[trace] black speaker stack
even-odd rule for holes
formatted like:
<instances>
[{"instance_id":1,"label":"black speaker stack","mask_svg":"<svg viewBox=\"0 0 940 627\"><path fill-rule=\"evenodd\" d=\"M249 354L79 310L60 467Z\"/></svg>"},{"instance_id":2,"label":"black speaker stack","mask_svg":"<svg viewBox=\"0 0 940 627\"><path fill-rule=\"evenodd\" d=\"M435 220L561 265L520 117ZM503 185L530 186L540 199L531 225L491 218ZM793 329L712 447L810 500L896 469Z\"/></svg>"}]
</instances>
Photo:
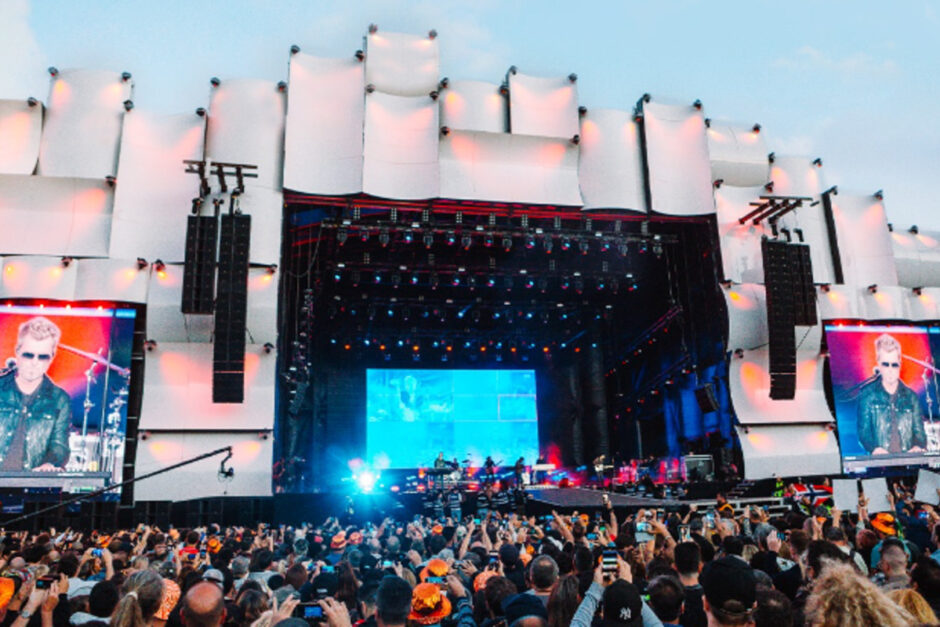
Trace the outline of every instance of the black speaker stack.
<instances>
[{"instance_id":1,"label":"black speaker stack","mask_svg":"<svg viewBox=\"0 0 940 627\"><path fill-rule=\"evenodd\" d=\"M218 235L218 218L214 216L202 216L190 215L187 222L185 257L182 291L181 311L185 314L213 314L217 239Z\"/></svg>"},{"instance_id":2,"label":"black speaker stack","mask_svg":"<svg viewBox=\"0 0 940 627\"><path fill-rule=\"evenodd\" d=\"M244 382L247 312L247 297L251 216L233 213L221 216L216 309L215 309L213 383L213 403L240 403L244 401Z\"/></svg>"}]
</instances>

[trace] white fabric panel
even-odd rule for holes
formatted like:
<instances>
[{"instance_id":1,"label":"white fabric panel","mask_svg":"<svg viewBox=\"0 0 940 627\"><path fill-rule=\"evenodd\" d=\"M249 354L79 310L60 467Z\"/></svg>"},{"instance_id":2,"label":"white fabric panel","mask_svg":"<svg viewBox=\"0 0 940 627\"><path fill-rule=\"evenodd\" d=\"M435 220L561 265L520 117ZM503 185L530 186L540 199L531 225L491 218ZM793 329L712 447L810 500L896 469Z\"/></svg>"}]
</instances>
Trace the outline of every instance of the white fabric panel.
<instances>
[{"instance_id":1,"label":"white fabric panel","mask_svg":"<svg viewBox=\"0 0 940 627\"><path fill-rule=\"evenodd\" d=\"M364 104L364 65L354 58L346 59L321 58L301 53L291 55L285 138L284 187L292 190L314 194L352 194L362 191L362 167Z\"/></svg>"},{"instance_id":2,"label":"white fabric panel","mask_svg":"<svg viewBox=\"0 0 940 627\"><path fill-rule=\"evenodd\" d=\"M927 321L940 320L940 288L923 288L919 296L912 293L909 297L909 307L911 320L918 321Z\"/></svg>"},{"instance_id":3,"label":"white fabric panel","mask_svg":"<svg viewBox=\"0 0 940 627\"><path fill-rule=\"evenodd\" d=\"M897 285L898 279L891 239L883 202L870 195L849 195L840 193L831 197L839 250L846 284L865 286L875 283L881 285Z\"/></svg>"},{"instance_id":4,"label":"white fabric panel","mask_svg":"<svg viewBox=\"0 0 940 627\"><path fill-rule=\"evenodd\" d=\"M827 407L823 386L823 360L818 343L812 347L806 345L810 342L803 342L804 349L797 351L797 377L795 398L790 400L774 400L770 399L769 347L746 351L743 358L732 356L729 375L729 388L733 405L739 424L810 423L832 422L832 417ZM801 327L796 332L798 344L807 331Z\"/></svg>"},{"instance_id":5,"label":"white fabric panel","mask_svg":"<svg viewBox=\"0 0 940 627\"><path fill-rule=\"evenodd\" d=\"M812 425L788 425L784 426L751 426L747 428L736 427L743 454L745 478L751 480L784 477L836 474L841 473L841 460L834 432L823 427Z\"/></svg>"},{"instance_id":6,"label":"white fabric panel","mask_svg":"<svg viewBox=\"0 0 940 627\"><path fill-rule=\"evenodd\" d=\"M141 257L150 260L160 258L167 262L184 260L186 220L190 212L192 199L199 195L199 179L195 174L186 174L183 160L202 160L204 147L205 118L192 114L167 116L157 115L135 109L124 118L110 247L110 257L134 259Z\"/></svg>"},{"instance_id":7,"label":"white fabric panel","mask_svg":"<svg viewBox=\"0 0 940 627\"><path fill-rule=\"evenodd\" d=\"M909 297L911 289L903 287L878 285L876 293L872 294L864 287L857 289L860 296L859 300L861 307L862 318L866 320L910 320Z\"/></svg>"},{"instance_id":8,"label":"white fabric panel","mask_svg":"<svg viewBox=\"0 0 940 627\"><path fill-rule=\"evenodd\" d=\"M746 283L760 283L764 281L762 262L761 241L762 236L772 237L771 228L763 221L755 226L750 219L742 225L738 220L754 209L748 203L759 202L759 196L766 193L763 186L753 187L743 187L723 186L714 193L717 216L717 224L719 232L724 278L735 282Z\"/></svg>"},{"instance_id":9,"label":"white fabric panel","mask_svg":"<svg viewBox=\"0 0 940 627\"><path fill-rule=\"evenodd\" d=\"M239 206L244 214L252 216L249 258L252 263L264 264L268 265L280 263L283 205L283 194L279 191L262 188L249 188L240 197Z\"/></svg>"},{"instance_id":10,"label":"white fabric panel","mask_svg":"<svg viewBox=\"0 0 940 627\"><path fill-rule=\"evenodd\" d=\"M566 77L539 77L509 72L509 102L510 128L512 133L517 134L554 137L570 139L579 132L577 85Z\"/></svg>"},{"instance_id":11,"label":"white fabric panel","mask_svg":"<svg viewBox=\"0 0 940 627\"><path fill-rule=\"evenodd\" d=\"M688 216L714 213L715 209L707 140L702 112L694 107L662 104L652 101L643 104L652 210L663 214Z\"/></svg>"},{"instance_id":12,"label":"white fabric panel","mask_svg":"<svg viewBox=\"0 0 940 627\"><path fill-rule=\"evenodd\" d=\"M277 307L278 275L270 273L266 268L251 268L249 271L247 309L247 335L249 343L261 345L267 343L276 344L277 338Z\"/></svg>"},{"instance_id":13,"label":"white fabric panel","mask_svg":"<svg viewBox=\"0 0 940 627\"><path fill-rule=\"evenodd\" d=\"M251 344L246 347L245 370L245 399L243 404L212 403L213 344L204 343L176 343L160 342L155 350L147 352L143 399L139 429L225 430L230 429L269 429L273 427L276 353L265 353L260 345Z\"/></svg>"},{"instance_id":14,"label":"white fabric panel","mask_svg":"<svg viewBox=\"0 0 940 627\"><path fill-rule=\"evenodd\" d=\"M902 231L896 230L892 233L892 245L898 273L898 284L908 287L940 286L940 232L920 230L918 234L913 234L906 230Z\"/></svg>"},{"instance_id":15,"label":"white fabric panel","mask_svg":"<svg viewBox=\"0 0 940 627\"><path fill-rule=\"evenodd\" d=\"M235 79L221 82L220 86L212 89L206 144L206 158L219 162L257 165L257 179L246 179L246 187L258 186L281 190L284 140L285 108L285 95L278 90L274 82L254 79Z\"/></svg>"},{"instance_id":16,"label":"white fabric panel","mask_svg":"<svg viewBox=\"0 0 940 627\"><path fill-rule=\"evenodd\" d=\"M456 130L502 133L508 131L508 113L506 100L500 92L499 86L493 83L478 81L450 81L448 87L443 90L440 100L440 109L441 125Z\"/></svg>"},{"instance_id":17,"label":"white fabric panel","mask_svg":"<svg viewBox=\"0 0 940 627\"><path fill-rule=\"evenodd\" d=\"M75 293L77 264L73 262L69 267L63 268L60 257L28 256L2 258L3 271L0 286L0 298L30 298L71 301Z\"/></svg>"},{"instance_id":18,"label":"white fabric panel","mask_svg":"<svg viewBox=\"0 0 940 627\"><path fill-rule=\"evenodd\" d=\"M854 286L836 285L830 285L828 293L821 289L817 290L817 306L819 320L852 319L860 319L859 292Z\"/></svg>"},{"instance_id":19,"label":"white fabric panel","mask_svg":"<svg viewBox=\"0 0 940 627\"><path fill-rule=\"evenodd\" d=\"M150 272L149 268L138 269L136 260L114 259L80 259L73 262L77 267L74 299L78 301L89 300L99 300L143 303L147 302L147 291Z\"/></svg>"},{"instance_id":20,"label":"white fabric panel","mask_svg":"<svg viewBox=\"0 0 940 627\"><path fill-rule=\"evenodd\" d=\"M366 193L385 198L410 199L432 198L439 195L438 141L439 131L437 103L427 96L405 97L375 92L366 96L365 138L364 143L363 189Z\"/></svg>"},{"instance_id":21,"label":"white fabric panel","mask_svg":"<svg viewBox=\"0 0 940 627\"><path fill-rule=\"evenodd\" d=\"M64 70L51 80L51 89L46 110L39 157L39 174L49 176L103 178L116 173L118 152L125 101L132 98L132 82L122 80L120 72L85 70Z\"/></svg>"},{"instance_id":22,"label":"white fabric panel","mask_svg":"<svg viewBox=\"0 0 940 627\"><path fill-rule=\"evenodd\" d=\"M0 254L36 254L107 257L113 201L113 189L102 179L89 179L11 175L0 175Z\"/></svg>"},{"instance_id":23,"label":"white fabric panel","mask_svg":"<svg viewBox=\"0 0 940 627\"><path fill-rule=\"evenodd\" d=\"M32 174L36 167L39 154L43 120L43 107L40 103L30 108L26 100L0 100L0 174Z\"/></svg>"},{"instance_id":24,"label":"white fabric panel","mask_svg":"<svg viewBox=\"0 0 940 627\"><path fill-rule=\"evenodd\" d=\"M579 180L585 209L604 208L632 209L638 211L646 211L646 203L638 127L631 112L608 109L589 109L580 122Z\"/></svg>"},{"instance_id":25,"label":"white fabric panel","mask_svg":"<svg viewBox=\"0 0 940 627\"><path fill-rule=\"evenodd\" d=\"M426 95L437 88L440 76L440 55L438 39L410 34L379 31L366 36L366 83L374 85L378 91L401 96L411 96Z\"/></svg>"},{"instance_id":26,"label":"white fabric panel","mask_svg":"<svg viewBox=\"0 0 940 627\"><path fill-rule=\"evenodd\" d=\"M135 487L134 496L136 501L179 501L191 499L223 496L236 497L271 495L271 477L273 457L273 438L263 439L256 433L153 433L145 440L138 441L135 473L139 476L229 445L233 446L233 456L229 463L236 473L231 481L217 481L217 473L224 454L201 461L140 482Z\"/></svg>"},{"instance_id":27,"label":"white fabric panel","mask_svg":"<svg viewBox=\"0 0 940 627\"><path fill-rule=\"evenodd\" d=\"M149 292L147 301L146 338L155 340L159 343L168 342L211 342L214 321L212 315L181 314L182 285L184 269L183 265L167 264L162 272L151 271L149 282Z\"/></svg>"},{"instance_id":28,"label":"white fabric panel","mask_svg":"<svg viewBox=\"0 0 940 627\"><path fill-rule=\"evenodd\" d=\"M764 185L769 179L769 166L767 145L763 133L754 131L753 127L712 122L706 133L713 180L723 179L725 185L748 187Z\"/></svg>"},{"instance_id":29,"label":"white fabric panel","mask_svg":"<svg viewBox=\"0 0 940 627\"><path fill-rule=\"evenodd\" d=\"M569 141L542 137L463 131L453 131L440 139L440 196L444 198L482 200L579 206L581 202L578 180L577 159L577 147Z\"/></svg>"},{"instance_id":30,"label":"white fabric panel","mask_svg":"<svg viewBox=\"0 0 940 627\"><path fill-rule=\"evenodd\" d=\"M769 342L766 309L766 297L764 285L755 284L741 284L723 290L728 314L728 350L745 349L751 349L765 345Z\"/></svg>"},{"instance_id":31,"label":"white fabric panel","mask_svg":"<svg viewBox=\"0 0 940 627\"><path fill-rule=\"evenodd\" d=\"M805 201L803 206L791 212L779 221L779 226L791 229L802 229L804 242L810 245L814 282L819 283L830 283L834 281L834 276L826 223L822 203L812 206L811 202ZM816 202L824 188L821 169L812 163L808 157L785 157L776 157L771 170L771 179L774 184L773 195L810 197Z\"/></svg>"}]
</instances>

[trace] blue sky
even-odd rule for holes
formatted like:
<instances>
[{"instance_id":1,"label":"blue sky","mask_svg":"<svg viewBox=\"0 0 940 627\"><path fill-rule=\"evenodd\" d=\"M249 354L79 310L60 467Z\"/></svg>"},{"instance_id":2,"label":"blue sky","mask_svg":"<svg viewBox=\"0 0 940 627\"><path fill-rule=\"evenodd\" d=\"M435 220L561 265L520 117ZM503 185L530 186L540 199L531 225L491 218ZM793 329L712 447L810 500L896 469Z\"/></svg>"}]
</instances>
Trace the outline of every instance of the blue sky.
<instances>
[{"instance_id":1,"label":"blue sky","mask_svg":"<svg viewBox=\"0 0 940 627\"><path fill-rule=\"evenodd\" d=\"M440 34L443 76L499 82L511 64L530 74L557 75L577 72L581 105L629 109L645 91L660 99L684 102L702 99L708 117L762 125L775 152L823 157L825 181L847 191L870 192L884 188L889 217L898 226L940 227L940 203L930 188L940 171L940 0L881 2L837 0L826 2L701 1L617 2L442 0L336 2L236 0L150 0L0 0L0 98L48 94L47 66L104 68L134 73L136 107L165 112L189 111L207 104L210 76L286 79L289 46L296 43L309 53L326 56L352 55L371 21L384 30L422 33L434 27Z\"/></svg>"}]
</instances>

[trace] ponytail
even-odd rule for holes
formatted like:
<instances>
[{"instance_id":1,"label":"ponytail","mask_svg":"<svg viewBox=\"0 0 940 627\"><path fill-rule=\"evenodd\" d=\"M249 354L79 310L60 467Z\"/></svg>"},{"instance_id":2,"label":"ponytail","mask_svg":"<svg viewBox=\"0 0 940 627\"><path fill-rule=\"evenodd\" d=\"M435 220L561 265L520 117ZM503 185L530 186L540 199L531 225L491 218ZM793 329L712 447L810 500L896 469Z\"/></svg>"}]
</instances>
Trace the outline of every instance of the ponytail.
<instances>
[{"instance_id":1,"label":"ponytail","mask_svg":"<svg viewBox=\"0 0 940 627\"><path fill-rule=\"evenodd\" d=\"M110 620L110 627L142 627L150 621L159 608L162 601L164 584L161 576L154 571L149 569L132 574L125 582L122 589L124 595L120 600Z\"/></svg>"}]
</instances>

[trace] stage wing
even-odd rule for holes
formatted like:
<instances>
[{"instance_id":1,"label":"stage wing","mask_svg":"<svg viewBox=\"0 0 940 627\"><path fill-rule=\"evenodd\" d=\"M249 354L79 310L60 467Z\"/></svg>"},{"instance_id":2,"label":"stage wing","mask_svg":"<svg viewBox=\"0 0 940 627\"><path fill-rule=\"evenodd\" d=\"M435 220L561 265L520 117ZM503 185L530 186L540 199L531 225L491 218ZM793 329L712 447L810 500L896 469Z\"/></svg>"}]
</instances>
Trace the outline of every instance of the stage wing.
<instances>
[{"instance_id":1,"label":"stage wing","mask_svg":"<svg viewBox=\"0 0 940 627\"><path fill-rule=\"evenodd\" d=\"M509 70L509 105L510 129L513 134L543 136L570 139L579 133L578 111L579 103L576 83L567 77L537 77Z\"/></svg>"},{"instance_id":2,"label":"stage wing","mask_svg":"<svg viewBox=\"0 0 940 627\"><path fill-rule=\"evenodd\" d=\"M40 149L38 173L44 176L98 178L116 175L118 152L123 117L125 113L124 102L132 98L132 81L123 79L120 73L105 71L83 70L64 70L51 79L51 89L46 110Z\"/></svg>"},{"instance_id":3,"label":"stage wing","mask_svg":"<svg viewBox=\"0 0 940 627\"><path fill-rule=\"evenodd\" d=\"M820 320L853 319L860 318L859 291L856 287L843 285L829 285L827 290L820 288L817 292L817 307Z\"/></svg>"},{"instance_id":4,"label":"stage wing","mask_svg":"<svg viewBox=\"0 0 940 627\"><path fill-rule=\"evenodd\" d=\"M184 268L182 264L167 264L162 272L150 271L146 324L147 329L146 336L160 343L189 342L211 342L214 323L213 315L181 314L182 285Z\"/></svg>"},{"instance_id":5,"label":"stage wing","mask_svg":"<svg viewBox=\"0 0 940 627\"><path fill-rule=\"evenodd\" d=\"M661 214L682 216L705 215L715 213L711 173L703 112L692 106L682 106L662 104L651 101L643 104L643 110L652 210Z\"/></svg>"},{"instance_id":6,"label":"stage wing","mask_svg":"<svg viewBox=\"0 0 940 627\"><path fill-rule=\"evenodd\" d=\"M273 427L276 354L265 353L261 345L247 344L245 359L245 403L212 403L213 345L208 343L179 343L163 342L147 355L147 364L139 429L182 430L212 430L269 429Z\"/></svg>"},{"instance_id":7,"label":"stage wing","mask_svg":"<svg viewBox=\"0 0 940 627\"><path fill-rule=\"evenodd\" d=\"M826 402L823 384L823 369L824 359L820 354L819 331L798 327L795 331L799 348L796 355L797 369L796 394L793 400L772 400L770 396L769 351L767 347L744 351L744 357L732 356L729 368L729 385L731 398L737 419L740 424L817 423L833 422L833 418Z\"/></svg>"},{"instance_id":8,"label":"stage wing","mask_svg":"<svg viewBox=\"0 0 940 627\"><path fill-rule=\"evenodd\" d=\"M31 256L10 256L2 258L3 271L0 286L0 298L28 298L72 301L75 293L77 266L74 262L67 267L63 267L61 257Z\"/></svg>"},{"instance_id":9,"label":"stage wing","mask_svg":"<svg viewBox=\"0 0 940 627\"><path fill-rule=\"evenodd\" d=\"M762 186L752 187L721 186L714 194L717 216L717 225L719 234L724 278L735 282L746 283L761 283L764 279L762 262L761 243L762 236L772 237L772 232L764 220L755 226L750 219L741 224L739 220L755 208L748 203L760 201L760 196L767 193Z\"/></svg>"},{"instance_id":10,"label":"stage wing","mask_svg":"<svg viewBox=\"0 0 940 627\"><path fill-rule=\"evenodd\" d=\"M911 314L911 320L918 321L931 321L940 319L940 288L922 288L920 296L912 293L909 301L909 305Z\"/></svg>"},{"instance_id":11,"label":"stage wing","mask_svg":"<svg viewBox=\"0 0 940 627\"><path fill-rule=\"evenodd\" d=\"M259 187L247 189L245 193L240 196L238 205L243 213L252 216L249 256L251 263L270 265L280 263L283 205L283 195L280 191Z\"/></svg>"},{"instance_id":12,"label":"stage wing","mask_svg":"<svg viewBox=\"0 0 940 627\"><path fill-rule=\"evenodd\" d=\"M285 139L284 188L304 193L335 195L359 193L362 189L364 103L364 64L353 57L346 59L321 58L301 53L291 55Z\"/></svg>"},{"instance_id":13,"label":"stage wing","mask_svg":"<svg viewBox=\"0 0 940 627\"><path fill-rule=\"evenodd\" d=\"M146 303L150 271L149 266L139 270L136 260L112 259L88 259L74 260L77 269L74 301L110 301L140 303Z\"/></svg>"},{"instance_id":14,"label":"stage wing","mask_svg":"<svg viewBox=\"0 0 940 627\"><path fill-rule=\"evenodd\" d=\"M26 100L0 100L0 170L0 174L19 174L28 175L33 174L38 160L43 120L43 106L40 102L31 107Z\"/></svg>"},{"instance_id":15,"label":"stage wing","mask_svg":"<svg viewBox=\"0 0 940 627\"><path fill-rule=\"evenodd\" d=\"M15 175L0 175L0 250L9 254L67 255L72 256L107 257L112 215L113 190L103 178L93 179Z\"/></svg>"},{"instance_id":16,"label":"stage wing","mask_svg":"<svg viewBox=\"0 0 940 627\"><path fill-rule=\"evenodd\" d=\"M768 333L765 289L763 285L755 284L740 284L723 290L728 312L728 350L734 351L739 348L747 350L768 344Z\"/></svg>"},{"instance_id":17,"label":"stage wing","mask_svg":"<svg viewBox=\"0 0 940 627\"><path fill-rule=\"evenodd\" d=\"M374 86L377 91L400 96L412 96L427 95L437 88L440 76L440 55L438 39L410 34L379 31L366 36L367 55L365 63L366 83Z\"/></svg>"},{"instance_id":18,"label":"stage wing","mask_svg":"<svg viewBox=\"0 0 940 627\"><path fill-rule=\"evenodd\" d=\"M500 92L499 85L480 81L450 81L447 88L443 90L440 99L440 107L441 125L452 130L471 131L494 133L503 133L508 131L508 112L506 99Z\"/></svg>"},{"instance_id":19,"label":"stage wing","mask_svg":"<svg viewBox=\"0 0 940 627\"><path fill-rule=\"evenodd\" d=\"M152 260L159 258L167 262L184 261L187 217L192 207L192 199L199 196L199 177L185 172L184 160L202 160L204 150L205 118L194 114L166 116L135 110L125 117L121 145L110 246L110 257L132 259L139 257Z\"/></svg>"},{"instance_id":20,"label":"stage wing","mask_svg":"<svg viewBox=\"0 0 940 627\"><path fill-rule=\"evenodd\" d=\"M896 230L891 234L893 251L896 262L899 284L910 288L928 286L940 286L940 232L921 230L916 233L911 231L915 228L911 226L911 230Z\"/></svg>"},{"instance_id":21,"label":"stage wing","mask_svg":"<svg viewBox=\"0 0 940 627\"><path fill-rule=\"evenodd\" d=\"M367 95L366 102L363 177L363 188L366 193L385 198L410 199L421 199L438 197L440 188L438 158L438 141L439 131L437 103L428 96L406 97L375 92Z\"/></svg>"},{"instance_id":22,"label":"stage wing","mask_svg":"<svg viewBox=\"0 0 940 627\"><path fill-rule=\"evenodd\" d=\"M278 274L269 272L267 268L255 268L249 269L246 330L248 334L248 341L262 345L266 343L277 344L277 338Z\"/></svg>"},{"instance_id":23,"label":"stage wing","mask_svg":"<svg viewBox=\"0 0 940 627\"><path fill-rule=\"evenodd\" d=\"M858 288L860 296L861 317L866 320L907 320L911 319L909 304L911 289L902 287L879 285L876 292L872 293L866 288Z\"/></svg>"},{"instance_id":24,"label":"stage wing","mask_svg":"<svg viewBox=\"0 0 940 627\"><path fill-rule=\"evenodd\" d=\"M226 446L232 445L233 458L226 464L236 471L232 480L217 481L217 474L224 454L201 461L140 482L133 490L136 501L180 501L199 498L222 497L271 496L271 461L273 454L273 440L269 435L256 432L243 433L161 433L157 432L140 441L137 448L135 474L139 476Z\"/></svg>"},{"instance_id":25,"label":"stage wing","mask_svg":"<svg viewBox=\"0 0 940 627\"><path fill-rule=\"evenodd\" d=\"M769 170L768 151L764 135L753 127L712 121L706 132L713 181L721 179L724 185L745 187L762 186L769 180Z\"/></svg>"},{"instance_id":26,"label":"stage wing","mask_svg":"<svg viewBox=\"0 0 940 627\"><path fill-rule=\"evenodd\" d=\"M845 283L857 286L867 286L872 284L887 285L898 285L898 277L892 244L883 202L872 195L851 195L840 193L831 197L833 214L835 221L838 245Z\"/></svg>"},{"instance_id":27,"label":"stage wing","mask_svg":"<svg viewBox=\"0 0 940 627\"><path fill-rule=\"evenodd\" d=\"M567 140L497 133L452 131L440 140L440 196L445 198L578 206L582 203L578 185L577 164L577 147Z\"/></svg>"},{"instance_id":28,"label":"stage wing","mask_svg":"<svg viewBox=\"0 0 940 627\"><path fill-rule=\"evenodd\" d=\"M834 433L823 426L813 425L787 425L765 426L736 427L744 460L744 477L749 480L765 479L769 478L835 474L841 473L841 461Z\"/></svg>"},{"instance_id":29,"label":"stage wing","mask_svg":"<svg viewBox=\"0 0 940 627\"><path fill-rule=\"evenodd\" d=\"M639 138L639 128L631 112L608 109L589 109L581 120L578 174L584 209L617 208L645 212L646 206L642 160Z\"/></svg>"},{"instance_id":30,"label":"stage wing","mask_svg":"<svg viewBox=\"0 0 940 627\"><path fill-rule=\"evenodd\" d=\"M774 184L772 194L779 196L794 196L811 198L798 208L782 217L778 222L778 228L786 228L793 232L794 241L798 241L796 229L802 232L804 242L810 245L810 253L815 283L834 283L833 268L831 250L823 205L818 200L823 189L822 168L813 164L809 157L776 157L771 169L771 179Z\"/></svg>"},{"instance_id":31,"label":"stage wing","mask_svg":"<svg viewBox=\"0 0 940 627\"><path fill-rule=\"evenodd\" d=\"M253 79L236 79L221 82L220 86L212 88L206 144L205 157L215 162L257 165L258 178L245 180L245 187L261 187L278 190L282 188L282 173L284 141L285 96L273 82Z\"/></svg>"}]
</instances>

